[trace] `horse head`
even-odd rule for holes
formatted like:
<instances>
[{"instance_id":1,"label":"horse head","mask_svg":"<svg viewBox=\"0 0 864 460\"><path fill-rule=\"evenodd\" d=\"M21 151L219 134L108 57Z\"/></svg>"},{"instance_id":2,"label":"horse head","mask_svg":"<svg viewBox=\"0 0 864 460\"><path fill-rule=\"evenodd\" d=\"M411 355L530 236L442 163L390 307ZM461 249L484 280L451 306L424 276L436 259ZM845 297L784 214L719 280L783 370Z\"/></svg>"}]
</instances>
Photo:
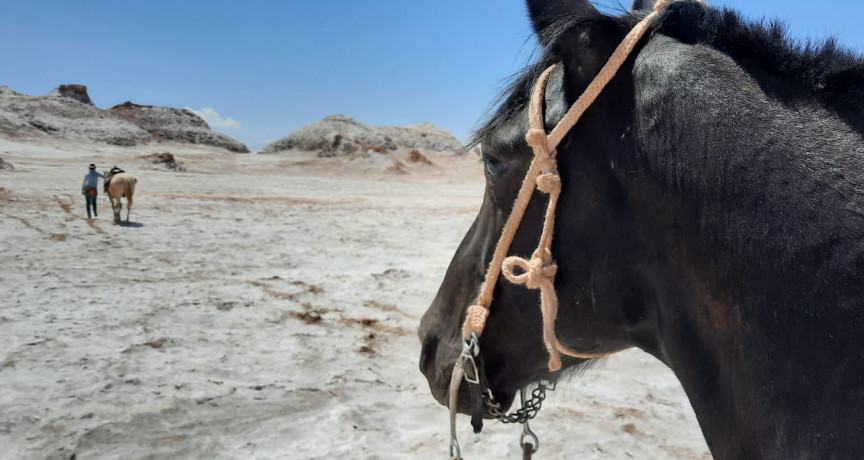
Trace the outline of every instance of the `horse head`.
<instances>
[{"instance_id":1,"label":"horse head","mask_svg":"<svg viewBox=\"0 0 864 460\"><path fill-rule=\"evenodd\" d=\"M717 11L696 0L635 2L631 12L615 17L598 12L588 0L528 0L528 11L543 52L539 59L514 80L498 108L476 134L487 179L481 210L455 253L439 290L420 323L421 368L437 401L449 405L451 375L468 338L462 328L471 305L490 299L478 346L491 396L506 408L521 387L591 363L584 357L637 346L669 365L683 385L716 458L807 457L817 452L851 458L864 455L862 444L850 441L857 423L840 423L836 409L859 421L864 420L864 399L855 376L864 372L864 356L858 326L864 322L864 195L862 134L864 130L864 61L833 46L801 48L785 39L780 27L746 23L732 11ZM649 29L602 92L555 147L561 186L551 245L558 308L552 331L562 347L577 352L552 366L538 291L511 283L502 275L483 281L534 155L528 143L530 95L541 74L554 64L541 97L544 128L549 134L586 90L626 35L656 7L658 12ZM533 191L507 254L529 257L540 239L550 195ZM467 387L462 385L454 396L458 412L478 414ZM827 348L837 359L825 360Z\"/></svg>"},{"instance_id":2,"label":"horse head","mask_svg":"<svg viewBox=\"0 0 864 460\"><path fill-rule=\"evenodd\" d=\"M651 313L643 294L637 260L642 252L632 218L628 191L622 182L636 156L633 73L622 70L556 149L562 186L552 248L557 266L555 286L560 304L556 328L565 347L587 353L604 353L634 345L640 338ZM436 399L445 405L451 369L462 348L461 326L466 314L466 307L475 301L500 235L533 156L525 139L528 131L528 98L540 72L553 64L560 63L550 74L543 101L546 132L552 131L632 26L632 17L614 18L600 13L587 1L528 1L531 19L545 54L513 83L508 97L484 127L477 131L486 178L485 194L480 212L455 254L436 297L423 318L419 332L423 347L420 366ZM525 289L500 277L495 283L488 320L480 341L486 375L496 400L509 406L518 390L531 382L561 375L549 371L541 326L538 291ZM548 197L538 192L533 195L511 245L509 254L530 255L539 239ZM470 413L467 390L459 393L459 411ZM564 358L563 369L585 365L586 359ZM682 8L703 8L697 3Z\"/></svg>"}]
</instances>

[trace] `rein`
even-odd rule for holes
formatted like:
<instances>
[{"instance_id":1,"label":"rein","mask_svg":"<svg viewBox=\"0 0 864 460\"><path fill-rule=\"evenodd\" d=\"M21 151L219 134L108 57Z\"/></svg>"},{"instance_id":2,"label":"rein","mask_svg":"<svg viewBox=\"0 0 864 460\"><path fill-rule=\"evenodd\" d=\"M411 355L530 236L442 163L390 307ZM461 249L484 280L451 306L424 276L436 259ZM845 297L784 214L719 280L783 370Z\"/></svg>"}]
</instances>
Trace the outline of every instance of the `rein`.
<instances>
[{"instance_id":1,"label":"rein","mask_svg":"<svg viewBox=\"0 0 864 460\"><path fill-rule=\"evenodd\" d=\"M459 389L463 379L468 383L472 401L472 424L476 433L481 429L484 410L504 422L519 422L523 424L523 433L520 441L525 457L529 459L539 446L539 441L526 423L535 416L544 398L546 389L554 389L554 385L541 382L534 391L535 395L526 403L524 389L520 391L523 407L512 416L502 412L500 404L496 403L483 371L479 342L490 310L493 289L501 273L511 283L524 285L529 289L540 289L544 344L549 354L548 369L557 372L561 367L560 354L583 359L603 358L623 350L601 353L584 353L571 350L558 341L554 328L558 307L558 300L554 285L557 266L553 259L551 248L557 203L561 192L561 181L557 166L556 148L619 70L660 12L668 5L679 0L657 0L652 11L633 27L584 91L553 130L547 135L544 128L543 101L547 82L555 64L544 70L533 89L529 104L529 129L526 135L526 140L534 155L488 267L476 303L469 307L462 329L463 349L454 366L449 389L450 422L451 434L450 454L452 459L462 459L455 424ZM535 188L549 195L540 241L529 259L507 255ZM704 5L705 0L696 0Z\"/></svg>"}]
</instances>

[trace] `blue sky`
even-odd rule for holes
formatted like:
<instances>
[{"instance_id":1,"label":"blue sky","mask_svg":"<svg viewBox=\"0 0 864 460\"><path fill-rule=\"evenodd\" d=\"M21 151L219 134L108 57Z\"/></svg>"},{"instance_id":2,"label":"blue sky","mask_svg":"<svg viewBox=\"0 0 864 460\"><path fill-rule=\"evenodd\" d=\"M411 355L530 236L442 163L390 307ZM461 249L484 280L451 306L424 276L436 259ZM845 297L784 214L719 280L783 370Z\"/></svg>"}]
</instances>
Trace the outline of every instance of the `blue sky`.
<instances>
[{"instance_id":1,"label":"blue sky","mask_svg":"<svg viewBox=\"0 0 864 460\"><path fill-rule=\"evenodd\" d=\"M450 0L192 1L56 1L0 0L0 83L27 94L43 94L63 83L85 83L94 102L104 108L129 100L143 104L208 109L211 125L256 149L330 113L344 113L367 123L399 125L430 121L463 139L483 116L507 77L529 62L535 47L522 0ZM753 18L778 18L788 23L793 37L825 38L833 35L850 48L864 53L864 32L860 19L864 13L864 2L807 2L795 0L712 1L712 6L730 6ZM613 1L601 0L598 5L615 6Z\"/></svg>"}]
</instances>

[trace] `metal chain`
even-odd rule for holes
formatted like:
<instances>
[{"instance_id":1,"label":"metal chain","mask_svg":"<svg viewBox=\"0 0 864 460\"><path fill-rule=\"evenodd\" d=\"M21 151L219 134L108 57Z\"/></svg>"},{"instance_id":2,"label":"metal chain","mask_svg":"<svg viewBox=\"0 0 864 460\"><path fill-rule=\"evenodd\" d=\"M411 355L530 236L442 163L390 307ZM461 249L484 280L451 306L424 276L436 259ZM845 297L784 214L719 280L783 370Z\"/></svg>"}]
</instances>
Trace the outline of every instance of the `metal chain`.
<instances>
[{"instance_id":1,"label":"metal chain","mask_svg":"<svg viewBox=\"0 0 864 460\"><path fill-rule=\"evenodd\" d=\"M463 349L454 367L450 387L450 414L451 436L450 451L451 459L461 460L461 450L456 436L455 421L457 409L457 398L459 385L463 379L471 384L480 386L484 405L489 409L489 413L503 423L523 423L523 432L520 438L520 445L523 450L524 458L530 459L539 447L539 439L529 428L528 421L537 415L546 397L546 390L554 391L556 387L556 382L542 380L537 383L537 387L533 389L531 398L525 399L526 387L520 390L521 407L514 413L508 414L502 410L501 404L497 402L482 373L482 367L477 365L477 357L480 353L479 338L476 332L472 332L470 339L463 341Z\"/></svg>"},{"instance_id":2,"label":"metal chain","mask_svg":"<svg viewBox=\"0 0 864 460\"><path fill-rule=\"evenodd\" d=\"M512 414L508 414L502 411L500 403L496 402L493 397L491 391L487 391L487 395L484 396L484 401L490 412L495 418L503 423L523 423L535 417L541 408L543 402L546 398L546 391L554 391L556 386L554 382L541 381L531 392L532 396L523 402L522 407Z\"/></svg>"}]
</instances>

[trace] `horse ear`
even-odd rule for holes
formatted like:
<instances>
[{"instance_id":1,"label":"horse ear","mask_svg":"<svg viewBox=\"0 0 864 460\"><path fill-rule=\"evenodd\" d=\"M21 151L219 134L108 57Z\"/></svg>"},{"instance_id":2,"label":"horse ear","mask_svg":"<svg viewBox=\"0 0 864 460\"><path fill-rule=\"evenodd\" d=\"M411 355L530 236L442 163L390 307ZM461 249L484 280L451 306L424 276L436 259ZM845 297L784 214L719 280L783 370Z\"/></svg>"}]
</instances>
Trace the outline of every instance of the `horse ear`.
<instances>
[{"instance_id":1,"label":"horse ear","mask_svg":"<svg viewBox=\"0 0 864 460\"><path fill-rule=\"evenodd\" d=\"M626 33L615 19L600 12L587 0L527 0L528 10L540 43L551 51L563 62L565 69L565 80L567 87L578 93L597 73Z\"/></svg>"},{"instance_id":2,"label":"horse ear","mask_svg":"<svg viewBox=\"0 0 864 460\"><path fill-rule=\"evenodd\" d=\"M545 46L555 39L557 35L555 29L560 25L572 22L574 18L587 18L603 15L587 0L527 0L528 12L535 31L541 43Z\"/></svg>"}]
</instances>

